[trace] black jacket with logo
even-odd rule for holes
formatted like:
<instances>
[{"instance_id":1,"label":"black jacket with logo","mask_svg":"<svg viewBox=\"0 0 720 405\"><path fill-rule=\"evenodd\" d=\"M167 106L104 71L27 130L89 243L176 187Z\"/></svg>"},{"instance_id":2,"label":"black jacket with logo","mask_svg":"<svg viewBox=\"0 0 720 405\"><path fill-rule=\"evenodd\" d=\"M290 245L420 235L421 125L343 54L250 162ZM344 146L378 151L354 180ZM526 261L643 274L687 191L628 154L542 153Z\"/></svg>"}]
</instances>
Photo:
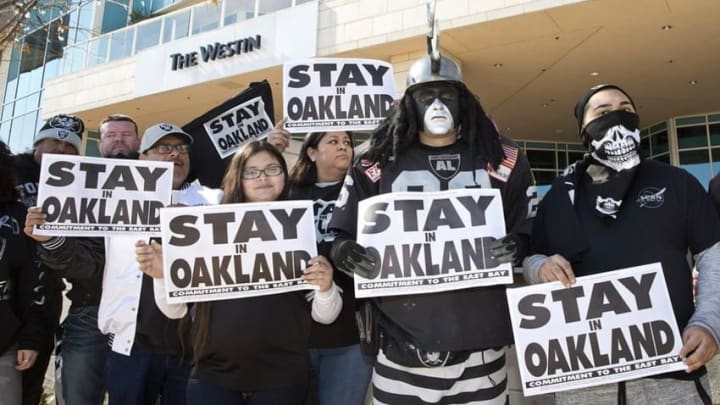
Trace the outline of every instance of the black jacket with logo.
<instances>
[{"instance_id":1,"label":"black jacket with logo","mask_svg":"<svg viewBox=\"0 0 720 405\"><path fill-rule=\"evenodd\" d=\"M500 137L506 157L497 170L492 170L482 158L470 155L470 148L462 139L452 145L441 147L432 147L416 143L403 152L395 162L381 168L360 154L352 168L343 190L338 198L330 227L354 238L356 233L357 205L359 201L380 194L403 191L436 191L474 187L498 188L502 197L507 232L529 236L532 226L528 190L533 184L527 159L509 138ZM511 344L513 339L504 285L434 293L384 297L373 299L381 314L379 322L383 332L401 341L408 341L425 351L460 351L485 349Z\"/></svg>"},{"instance_id":2,"label":"black jacket with logo","mask_svg":"<svg viewBox=\"0 0 720 405\"><path fill-rule=\"evenodd\" d=\"M0 324L0 355L6 352L12 345L17 344L18 349L39 350L47 334L45 286L44 281L48 277L43 277L35 259L36 243L23 233L26 213L26 207L18 201L0 202Z\"/></svg>"}]
</instances>

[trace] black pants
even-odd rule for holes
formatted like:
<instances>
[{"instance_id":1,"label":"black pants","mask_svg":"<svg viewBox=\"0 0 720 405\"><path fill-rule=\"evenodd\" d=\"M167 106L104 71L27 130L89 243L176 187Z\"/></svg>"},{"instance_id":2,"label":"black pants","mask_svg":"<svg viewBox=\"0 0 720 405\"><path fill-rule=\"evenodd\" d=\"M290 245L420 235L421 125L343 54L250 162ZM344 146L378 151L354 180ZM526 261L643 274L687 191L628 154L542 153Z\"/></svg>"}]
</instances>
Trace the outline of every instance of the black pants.
<instances>
[{"instance_id":1,"label":"black pants","mask_svg":"<svg viewBox=\"0 0 720 405\"><path fill-rule=\"evenodd\" d=\"M54 350L54 337L55 331L58 327L62 309L62 291L59 290L49 295L47 300L48 306L49 327L47 335L43 337L43 342L35 362L31 368L22 372L22 405L39 405L43 390L43 384L51 356Z\"/></svg>"}]
</instances>

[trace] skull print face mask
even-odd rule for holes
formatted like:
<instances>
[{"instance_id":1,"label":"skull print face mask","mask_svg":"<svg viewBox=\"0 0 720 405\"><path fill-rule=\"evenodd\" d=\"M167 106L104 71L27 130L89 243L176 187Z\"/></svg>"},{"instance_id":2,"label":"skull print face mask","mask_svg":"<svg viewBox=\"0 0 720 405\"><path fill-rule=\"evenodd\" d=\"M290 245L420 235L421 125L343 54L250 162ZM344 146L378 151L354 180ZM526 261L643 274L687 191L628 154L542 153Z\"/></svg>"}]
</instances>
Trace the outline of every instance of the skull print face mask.
<instances>
[{"instance_id":1,"label":"skull print face mask","mask_svg":"<svg viewBox=\"0 0 720 405\"><path fill-rule=\"evenodd\" d=\"M622 110L616 110L608 113L590 122L584 129L582 135L585 143L589 145L591 156L599 163L616 172L627 170L637 166L640 162L639 148L640 142L640 133L638 127L639 119L637 114Z\"/></svg>"}]
</instances>

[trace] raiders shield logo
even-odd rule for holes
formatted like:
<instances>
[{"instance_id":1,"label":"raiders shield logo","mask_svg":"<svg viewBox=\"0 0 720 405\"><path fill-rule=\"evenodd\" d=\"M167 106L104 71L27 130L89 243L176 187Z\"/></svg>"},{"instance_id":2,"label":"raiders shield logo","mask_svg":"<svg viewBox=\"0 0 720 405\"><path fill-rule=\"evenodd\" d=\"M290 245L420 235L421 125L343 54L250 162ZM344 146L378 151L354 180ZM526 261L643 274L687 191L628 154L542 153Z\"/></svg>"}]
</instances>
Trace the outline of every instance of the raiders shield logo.
<instances>
[{"instance_id":1,"label":"raiders shield logo","mask_svg":"<svg viewBox=\"0 0 720 405\"><path fill-rule=\"evenodd\" d=\"M60 140L64 140L67 139L70 134L70 132L65 130L60 129L57 131L57 135Z\"/></svg>"},{"instance_id":2,"label":"raiders shield logo","mask_svg":"<svg viewBox=\"0 0 720 405\"><path fill-rule=\"evenodd\" d=\"M458 172L460 168L461 160L460 154L448 154L446 155L438 155L428 156L428 162L433 172L439 177L445 180L448 180L454 177Z\"/></svg>"},{"instance_id":3,"label":"raiders shield logo","mask_svg":"<svg viewBox=\"0 0 720 405\"><path fill-rule=\"evenodd\" d=\"M158 125L160 129L164 130L165 131L170 131L173 129L173 125L171 124L166 123L162 123Z\"/></svg>"}]
</instances>

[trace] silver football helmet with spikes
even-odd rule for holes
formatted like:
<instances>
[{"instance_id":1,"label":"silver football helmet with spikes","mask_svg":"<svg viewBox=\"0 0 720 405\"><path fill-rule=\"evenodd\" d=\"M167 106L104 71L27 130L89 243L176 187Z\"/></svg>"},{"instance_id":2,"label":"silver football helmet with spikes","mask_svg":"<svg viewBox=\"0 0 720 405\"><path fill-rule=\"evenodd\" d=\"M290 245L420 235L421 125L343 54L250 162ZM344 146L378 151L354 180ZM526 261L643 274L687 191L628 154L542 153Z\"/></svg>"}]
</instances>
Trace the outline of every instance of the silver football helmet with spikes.
<instances>
[{"instance_id":1,"label":"silver football helmet with spikes","mask_svg":"<svg viewBox=\"0 0 720 405\"><path fill-rule=\"evenodd\" d=\"M427 4L427 13L429 30L427 37L428 55L418 60L410 67L406 81L406 86L408 89L415 85L423 83L438 81L457 81L462 82L462 75L461 70L458 64L450 58L440 54L439 45L439 31L437 21L435 14L436 0L429 0Z\"/></svg>"}]
</instances>

